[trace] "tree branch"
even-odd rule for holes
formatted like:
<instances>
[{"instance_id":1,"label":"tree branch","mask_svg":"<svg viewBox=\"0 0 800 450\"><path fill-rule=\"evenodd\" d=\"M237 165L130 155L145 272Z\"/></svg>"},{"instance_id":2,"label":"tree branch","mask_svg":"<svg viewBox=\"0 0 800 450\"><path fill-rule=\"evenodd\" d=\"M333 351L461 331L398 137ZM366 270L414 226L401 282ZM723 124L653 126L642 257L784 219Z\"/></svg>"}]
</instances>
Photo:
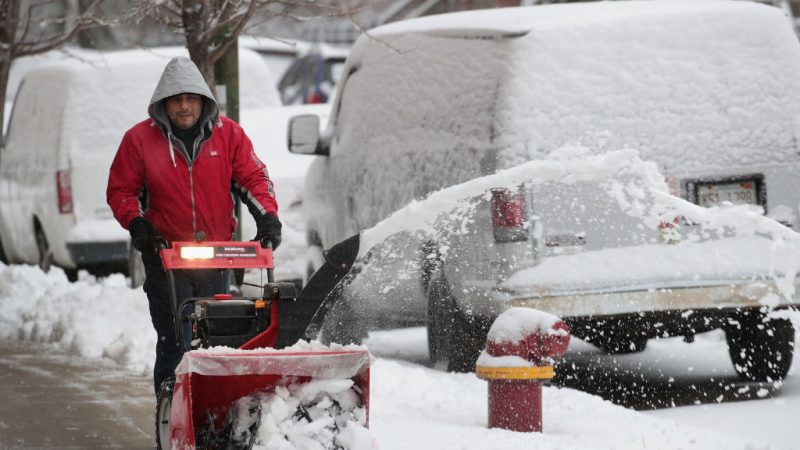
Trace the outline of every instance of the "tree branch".
<instances>
[{"instance_id":1,"label":"tree branch","mask_svg":"<svg viewBox=\"0 0 800 450\"><path fill-rule=\"evenodd\" d=\"M93 16L95 9L103 0L94 0L84 13L77 17L76 22L72 29L66 33L39 41L33 42L18 42L12 46L12 59L44 52L57 48L72 40L76 36L79 31L88 25L97 21ZM29 15L26 21L26 30L28 30L31 22L31 16Z\"/></svg>"}]
</instances>

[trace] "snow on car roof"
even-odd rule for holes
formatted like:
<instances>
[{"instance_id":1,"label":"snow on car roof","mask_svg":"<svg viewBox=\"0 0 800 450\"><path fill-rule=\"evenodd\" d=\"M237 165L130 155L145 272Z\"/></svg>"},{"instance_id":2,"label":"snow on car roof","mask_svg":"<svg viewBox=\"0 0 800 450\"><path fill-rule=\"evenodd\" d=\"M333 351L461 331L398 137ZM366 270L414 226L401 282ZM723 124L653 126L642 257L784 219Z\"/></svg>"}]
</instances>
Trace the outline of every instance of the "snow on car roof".
<instances>
[{"instance_id":1,"label":"snow on car roof","mask_svg":"<svg viewBox=\"0 0 800 450\"><path fill-rule=\"evenodd\" d=\"M544 5L529 7L485 9L435 15L391 23L369 31L372 36L382 36L407 33L431 33L468 36L497 34L520 35L539 30L578 27L618 20L631 21L647 17L663 17L674 14L680 15L712 12L722 14L749 14L771 10L770 14L783 14L777 9L749 2L715 1L632 1L598 2L572 4Z\"/></svg>"},{"instance_id":2,"label":"snow on car roof","mask_svg":"<svg viewBox=\"0 0 800 450\"><path fill-rule=\"evenodd\" d=\"M344 139L349 143L376 141L391 155L418 147L423 134L428 151L451 151L455 147L467 149L502 149L519 161L542 156L565 145L585 146L599 152L623 148L637 148L646 159L654 160L668 176L700 176L722 167L751 167L764 161L762 150L769 149L770 157L779 162L794 161L800 110L800 44L780 9L747 2L713 1L650 1L646 2L606 2L551 5L453 13L394 23L377 28L356 42L344 72L353 73L340 90L349 85L347 107L335 108L333 122L350 120ZM517 39L473 39L475 30L517 33Z\"/></svg>"}]
</instances>

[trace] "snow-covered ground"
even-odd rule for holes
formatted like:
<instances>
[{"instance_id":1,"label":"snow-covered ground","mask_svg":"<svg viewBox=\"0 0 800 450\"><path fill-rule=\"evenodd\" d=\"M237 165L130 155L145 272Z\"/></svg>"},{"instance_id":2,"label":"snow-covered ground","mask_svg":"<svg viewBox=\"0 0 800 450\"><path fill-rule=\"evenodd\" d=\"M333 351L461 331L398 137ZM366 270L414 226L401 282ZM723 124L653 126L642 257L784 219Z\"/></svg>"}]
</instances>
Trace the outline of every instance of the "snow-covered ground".
<instances>
[{"instance_id":1,"label":"snow-covered ground","mask_svg":"<svg viewBox=\"0 0 800 450\"><path fill-rule=\"evenodd\" d=\"M370 428L381 449L504 449L518 446L542 448L591 448L638 449L642 448L755 449L791 449L797 446L793 423L800 408L800 380L797 359L783 387L774 398L734 403L713 404L645 412L638 412L615 405L598 397L571 389L548 387L544 389L544 434L527 434L487 428L486 382L470 374L445 373L428 368L424 328L373 333L367 344L377 357L372 366L371 383ZM155 345L155 334L150 323L145 295L141 289L130 289L121 274L98 280L86 274L76 283L69 283L61 270L57 268L46 274L34 266L0 266L0 339L13 339L44 343L54 350L90 360L110 360L133 373L147 375L151 372ZM653 341L644 354L624 356L623 360L643 359L656 370L683 376L690 372L694 376L732 374L723 340L711 336L689 344L674 340ZM576 339L573 348L589 347Z\"/></svg>"}]
</instances>

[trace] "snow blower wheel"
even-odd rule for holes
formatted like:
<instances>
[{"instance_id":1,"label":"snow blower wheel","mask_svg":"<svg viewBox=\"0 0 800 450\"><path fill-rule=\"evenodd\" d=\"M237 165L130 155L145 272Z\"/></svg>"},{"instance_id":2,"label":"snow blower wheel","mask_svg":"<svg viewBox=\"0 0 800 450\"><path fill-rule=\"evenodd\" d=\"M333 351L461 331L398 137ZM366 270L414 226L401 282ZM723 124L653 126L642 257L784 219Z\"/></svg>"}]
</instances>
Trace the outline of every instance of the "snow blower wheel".
<instances>
[{"instance_id":1,"label":"snow blower wheel","mask_svg":"<svg viewBox=\"0 0 800 450\"><path fill-rule=\"evenodd\" d=\"M156 441L158 450L168 450L171 448L170 443L170 418L172 406L172 396L175 382L175 378L169 378L162 383L157 400L155 429L156 427Z\"/></svg>"}]
</instances>

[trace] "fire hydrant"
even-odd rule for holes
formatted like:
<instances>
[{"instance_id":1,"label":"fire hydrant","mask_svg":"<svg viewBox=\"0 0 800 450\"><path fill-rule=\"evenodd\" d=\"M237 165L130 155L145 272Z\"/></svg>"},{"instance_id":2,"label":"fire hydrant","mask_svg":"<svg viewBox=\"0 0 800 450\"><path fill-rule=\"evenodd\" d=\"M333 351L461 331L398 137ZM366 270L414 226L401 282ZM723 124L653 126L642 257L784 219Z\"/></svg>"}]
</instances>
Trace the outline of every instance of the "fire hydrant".
<instances>
[{"instance_id":1,"label":"fire hydrant","mask_svg":"<svg viewBox=\"0 0 800 450\"><path fill-rule=\"evenodd\" d=\"M553 361L566 352L570 337L567 325L556 316L528 308L512 308L499 315L489 330L486 347L477 361L476 376L488 380L488 399L489 427L524 432L542 432L542 381L554 377Z\"/></svg>"}]
</instances>

